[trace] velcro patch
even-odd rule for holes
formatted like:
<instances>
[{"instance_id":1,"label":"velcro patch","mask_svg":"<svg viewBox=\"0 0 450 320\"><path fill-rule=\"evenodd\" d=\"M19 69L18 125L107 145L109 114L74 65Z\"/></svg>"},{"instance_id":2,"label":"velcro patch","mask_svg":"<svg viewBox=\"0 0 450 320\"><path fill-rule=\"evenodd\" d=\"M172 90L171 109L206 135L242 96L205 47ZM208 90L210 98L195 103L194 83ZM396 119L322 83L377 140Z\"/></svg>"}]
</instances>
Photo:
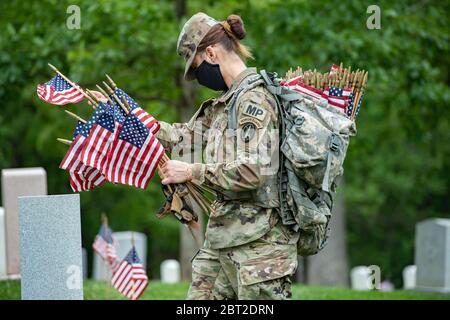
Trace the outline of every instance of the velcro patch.
<instances>
[{"instance_id":1,"label":"velcro patch","mask_svg":"<svg viewBox=\"0 0 450 320\"><path fill-rule=\"evenodd\" d=\"M263 121L264 120L267 113L267 111L263 108L252 103L249 103L245 105L243 112L244 115L258 119L259 121Z\"/></svg>"}]
</instances>

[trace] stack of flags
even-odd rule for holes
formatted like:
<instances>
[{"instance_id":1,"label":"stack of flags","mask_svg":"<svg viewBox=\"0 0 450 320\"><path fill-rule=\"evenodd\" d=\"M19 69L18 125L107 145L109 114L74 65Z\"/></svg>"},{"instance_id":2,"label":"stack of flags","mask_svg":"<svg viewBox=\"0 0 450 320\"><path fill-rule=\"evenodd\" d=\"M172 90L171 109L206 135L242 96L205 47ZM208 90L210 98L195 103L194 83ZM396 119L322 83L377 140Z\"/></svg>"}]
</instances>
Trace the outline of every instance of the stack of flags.
<instances>
[{"instance_id":1,"label":"stack of flags","mask_svg":"<svg viewBox=\"0 0 450 320\"><path fill-rule=\"evenodd\" d=\"M310 70L304 71L299 67L293 72L291 68L279 84L308 96L321 103L326 103L331 106L339 109L344 115L353 120L355 119L359 112L362 98L368 77L368 72L363 70L351 71L351 67L344 68L341 62L340 66L333 64L328 72L323 74L318 72L314 69L313 71Z\"/></svg>"},{"instance_id":2,"label":"stack of flags","mask_svg":"<svg viewBox=\"0 0 450 320\"><path fill-rule=\"evenodd\" d=\"M133 300L139 299L147 287L148 285L148 277L133 243L132 247L124 259L120 260L117 255L116 250L117 244L113 236L112 229L108 226L106 217L104 217L99 231L93 243L93 251L97 254L104 260L104 262L112 272L111 285L120 293L126 297Z\"/></svg>"},{"instance_id":3,"label":"stack of flags","mask_svg":"<svg viewBox=\"0 0 450 320\"><path fill-rule=\"evenodd\" d=\"M65 111L77 119L72 140L58 139L70 146L60 164L60 168L69 171L70 185L74 192L78 192L90 190L107 182L118 183L146 189L149 182L160 161L165 154L162 144L157 140L155 136L160 127L159 123L143 109L125 92L121 89L116 87L114 82L109 78L115 90L112 89L104 82L110 91L107 102L98 101L90 92L82 94L75 90L77 85L65 79L58 73L55 77L44 85L38 86L37 93L40 98L50 103L60 105L69 101L73 103L78 102L86 98L95 108L87 121L70 112Z\"/></svg>"}]
</instances>

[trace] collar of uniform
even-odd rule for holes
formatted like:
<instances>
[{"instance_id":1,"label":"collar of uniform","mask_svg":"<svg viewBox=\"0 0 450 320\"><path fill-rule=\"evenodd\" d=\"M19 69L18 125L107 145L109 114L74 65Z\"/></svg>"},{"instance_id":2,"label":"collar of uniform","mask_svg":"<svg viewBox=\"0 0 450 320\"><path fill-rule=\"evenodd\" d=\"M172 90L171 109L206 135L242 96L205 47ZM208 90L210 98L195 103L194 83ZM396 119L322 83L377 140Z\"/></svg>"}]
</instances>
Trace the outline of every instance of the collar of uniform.
<instances>
[{"instance_id":1,"label":"collar of uniform","mask_svg":"<svg viewBox=\"0 0 450 320\"><path fill-rule=\"evenodd\" d=\"M248 67L239 74L238 75L233 81L231 86L224 94L217 98L217 102L218 102L222 103L227 101L233 94L242 82L244 79L253 74L257 74L257 70L256 67Z\"/></svg>"}]
</instances>

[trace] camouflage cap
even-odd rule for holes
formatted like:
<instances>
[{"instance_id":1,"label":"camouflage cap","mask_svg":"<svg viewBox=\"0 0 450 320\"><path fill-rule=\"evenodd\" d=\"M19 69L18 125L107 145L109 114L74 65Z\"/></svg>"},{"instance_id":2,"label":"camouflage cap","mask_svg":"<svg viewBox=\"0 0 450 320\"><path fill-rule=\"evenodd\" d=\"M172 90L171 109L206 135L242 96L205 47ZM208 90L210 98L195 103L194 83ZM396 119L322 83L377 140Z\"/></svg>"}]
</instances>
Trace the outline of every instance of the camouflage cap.
<instances>
[{"instance_id":1,"label":"camouflage cap","mask_svg":"<svg viewBox=\"0 0 450 320\"><path fill-rule=\"evenodd\" d=\"M219 22L202 12L199 12L192 16L184 25L180 33L177 44L177 51L179 55L184 57L186 61L185 71L184 76L186 80L191 80L196 79L192 68L191 70L191 65L197 52L197 48L200 43L204 37L214 25L218 24Z\"/></svg>"}]
</instances>

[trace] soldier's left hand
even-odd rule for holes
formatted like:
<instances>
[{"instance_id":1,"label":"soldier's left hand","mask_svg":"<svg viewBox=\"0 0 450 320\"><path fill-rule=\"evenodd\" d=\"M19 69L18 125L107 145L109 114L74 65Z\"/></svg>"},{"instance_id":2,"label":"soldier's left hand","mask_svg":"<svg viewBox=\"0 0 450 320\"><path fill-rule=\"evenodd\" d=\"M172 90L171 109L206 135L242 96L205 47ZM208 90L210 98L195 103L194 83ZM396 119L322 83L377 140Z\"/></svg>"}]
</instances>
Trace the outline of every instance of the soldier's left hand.
<instances>
[{"instance_id":1,"label":"soldier's left hand","mask_svg":"<svg viewBox=\"0 0 450 320\"><path fill-rule=\"evenodd\" d=\"M164 184L183 183L192 179L192 173L191 164L184 162L176 160L169 160L161 166L161 173L164 178L160 183Z\"/></svg>"}]
</instances>

